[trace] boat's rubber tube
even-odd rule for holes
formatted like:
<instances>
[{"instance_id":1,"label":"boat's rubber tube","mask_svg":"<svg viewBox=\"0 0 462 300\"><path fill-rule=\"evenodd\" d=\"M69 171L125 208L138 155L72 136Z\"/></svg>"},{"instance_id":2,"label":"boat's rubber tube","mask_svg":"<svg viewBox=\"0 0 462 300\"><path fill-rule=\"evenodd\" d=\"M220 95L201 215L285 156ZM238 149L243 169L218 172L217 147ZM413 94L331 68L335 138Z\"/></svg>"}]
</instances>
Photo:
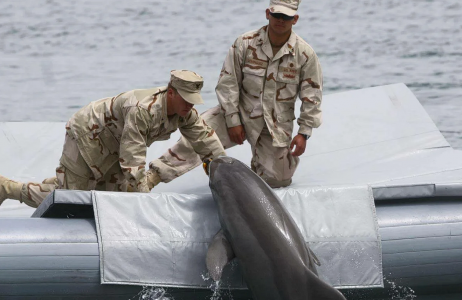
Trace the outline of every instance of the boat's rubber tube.
<instances>
[{"instance_id":1,"label":"boat's rubber tube","mask_svg":"<svg viewBox=\"0 0 462 300\"><path fill-rule=\"evenodd\" d=\"M61 299L100 299L109 297L113 299L130 299L140 291L140 287L117 285L100 285L98 246L94 221L90 219L69 219L17 218L15 219L0 219L0 299L32 299L42 297L55 297ZM425 294L451 293L446 297L458 297L462 295L462 199L448 198L415 200L378 201L376 209L382 242L383 256L383 269L386 280L386 289L377 289L361 292L347 292L347 299L355 299L357 295L366 293L369 299L378 299L393 292L393 287L398 286L412 288L418 295ZM167 289L175 299L194 299L210 292L184 289ZM233 293L234 299L248 299L248 295L241 291ZM406 293L407 289L395 288L395 292Z\"/></svg>"}]
</instances>

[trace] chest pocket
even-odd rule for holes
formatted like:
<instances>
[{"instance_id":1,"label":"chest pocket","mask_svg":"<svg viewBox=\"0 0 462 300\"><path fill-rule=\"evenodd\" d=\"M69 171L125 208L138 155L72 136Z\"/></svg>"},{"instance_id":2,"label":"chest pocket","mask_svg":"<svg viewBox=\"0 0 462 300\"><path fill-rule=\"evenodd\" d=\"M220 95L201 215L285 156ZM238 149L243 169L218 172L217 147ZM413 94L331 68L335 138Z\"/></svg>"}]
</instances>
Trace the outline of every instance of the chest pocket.
<instances>
[{"instance_id":1,"label":"chest pocket","mask_svg":"<svg viewBox=\"0 0 462 300\"><path fill-rule=\"evenodd\" d=\"M299 70L296 68L288 67L284 67L280 66L278 69L278 73L276 78L277 86L276 97L276 101L281 102L295 102L298 93L299 85Z\"/></svg>"},{"instance_id":2,"label":"chest pocket","mask_svg":"<svg viewBox=\"0 0 462 300\"><path fill-rule=\"evenodd\" d=\"M259 98L264 82L268 65L268 61L265 54L263 55L264 59L259 57L257 54L257 50L252 48L253 49L247 49L246 55L244 63L242 70L243 75L242 84L245 93L246 93L253 97Z\"/></svg>"}]
</instances>

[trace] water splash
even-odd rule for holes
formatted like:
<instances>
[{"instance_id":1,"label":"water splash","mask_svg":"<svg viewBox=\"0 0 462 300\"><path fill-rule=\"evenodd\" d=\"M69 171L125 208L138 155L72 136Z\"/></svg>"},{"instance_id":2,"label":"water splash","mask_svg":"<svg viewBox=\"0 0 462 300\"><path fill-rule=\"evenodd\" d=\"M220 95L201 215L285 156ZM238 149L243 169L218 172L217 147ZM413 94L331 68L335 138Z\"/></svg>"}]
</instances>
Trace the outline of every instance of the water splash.
<instances>
[{"instance_id":1,"label":"water splash","mask_svg":"<svg viewBox=\"0 0 462 300\"><path fill-rule=\"evenodd\" d=\"M214 281L211 277L209 273L208 272L200 275L205 282L207 282L211 281L210 285L208 285L208 287L213 293L210 299L211 300L220 300L221 298L220 286L221 280L217 281Z\"/></svg>"},{"instance_id":2,"label":"water splash","mask_svg":"<svg viewBox=\"0 0 462 300\"><path fill-rule=\"evenodd\" d=\"M412 288L398 285L394 282L389 280L384 277L384 281L389 285L389 299L396 300L412 300L416 298L415 292Z\"/></svg>"},{"instance_id":3,"label":"water splash","mask_svg":"<svg viewBox=\"0 0 462 300\"><path fill-rule=\"evenodd\" d=\"M160 287L143 286L143 289L134 297L130 299L131 300L135 299L135 297L138 297L137 300L174 300L174 298L169 296L164 288Z\"/></svg>"},{"instance_id":4,"label":"water splash","mask_svg":"<svg viewBox=\"0 0 462 300\"><path fill-rule=\"evenodd\" d=\"M208 286L208 287L213 293L209 300L233 300L233 297L229 286L225 287L223 287L222 280L216 281L213 280L208 272L204 274L201 274L202 279L206 282L211 281L211 282Z\"/></svg>"},{"instance_id":5,"label":"water splash","mask_svg":"<svg viewBox=\"0 0 462 300\"><path fill-rule=\"evenodd\" d=\"M221 292L220 285L221 281L214 281L209 287L213 292L212 296L211 296L210 300L220 300L222 295L221 296Z\"/></svg>"}]
</instances>

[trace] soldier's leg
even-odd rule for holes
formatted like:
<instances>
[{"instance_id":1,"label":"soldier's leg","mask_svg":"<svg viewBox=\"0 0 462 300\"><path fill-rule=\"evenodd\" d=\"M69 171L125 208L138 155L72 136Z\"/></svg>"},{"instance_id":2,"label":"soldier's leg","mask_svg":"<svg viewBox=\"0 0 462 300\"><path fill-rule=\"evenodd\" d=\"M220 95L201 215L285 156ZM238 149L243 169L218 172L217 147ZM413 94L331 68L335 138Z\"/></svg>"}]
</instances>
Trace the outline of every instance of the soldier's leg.
<instances>
[{"instance_id":1,"label":"soldier's leg","mask_svg":"<svg viewBox=\"0 0 462 300\"><path fill-rule=\"evenodd\" d=\"M38 207L43 200L53 191L57 189L84 190L89 190L94 189L94 182L91 171L79 153L75 140L71 139L66 135L63 151L62 161L66 163L67 167L61 163L56 170L56 177L47 178L41 183L27 182L29 183L22 183L10 180L0 175L0 205L6 198L17 200L23 202L32 207ZM68 159L71 152L72 160Z\"/></svg>"},{"instance_id":2,"label":"soldier's leg","mask_svg":"<svg viewBox=\"0 0 462 300\"><path fill-rule=\"evenodd\" d=\"M190 144L183 136L178 142L159 158L153 161L149 164L150 168L158 173L162 182L168 182L180 176L201 164L202 162L199 156L195 152ZM230 141L224 116L220 111L220 107L217 106L204 112L201 116L203 119L210 127L214 129L224 148L227 149L235 145L235 144Z\"/></svg>"},{"instance_id":3,"label":"soldier's leg","mask_svg":"<svg viewBox=\"0 0 462 300\"><path fill-rule=\"evenodd\" d=\"M67 155L70 151L63 151L62 161L66 163L66 167L62 162L56 169L56 177L47 178L41 183L26 183L22 185L21 190L20 201L25 202L28 206L37 207L50 193L56 189L83 190L89 190L94 189L95 182L90 179L93 177L89 167L88 167L78 151L75 153L75 159L71 161ZM75 141L68 139L66 135L66 140L64 146L64 150L66 150L70 147L75 147Z\"/></svg>"},{"instance_id":4,"label":"soldier's leg","mask_svg":"<svg viewBox=\"0 0 462 300\"><path fill-rule=\"evenodd\" d=\"M29 206L36 208L43 200L49 194L56 188L56 181L52 183L35 183L31 182L27 183L23 183L11 180L0 175L0 206L4 200L9 199L18 200L22 203L23 202Z\"/></svg>"},{"instance_id":5,"label":"soldier's leg","mask_svg":"<svg viewBox=\"0 0 462 300\"><path fill-rule=\"evenodd\" d=\"M59 167L56 170L57 184L57 188L61 189L76 190L94 190L96 185L95 177L92 171L82 156L78 147L77 140L66 133L64 145ZM49 182L53 181L53 178L44 179L44 182Z\"/></svg>"},{"instance_id":6,"label":"soldier's leg","mask_svg":"<svg viewBox=\"0 0 462 300\"><path fill-rule=\"evenodd\" d=\"M268 183L273 188L284 187L290 185L292 181L292 177L299 163L299 158L291 155L290 147L276 147L272 146L272 138L267 128L265 127L257 141L256 145L252 147L252 160L251 164L252 170Z\"/></svg>"},{"instance_id":7,"label":"soldier's leg","mask_svg":"<svg viewBox=\"0 0 462 300\"><path fill-rule=\"evenodd\" d=\"M29 206L34 207L38 207L43 200L53 191L56 189L55 184L51 184L35 183L29 182L24 184L23 185L21 191L21 197L20 201L23 202Z\"/></svg>"},{"instance_id":8,"label":"soldier's leg","mask_svg":"<svg viewBox=\"0 0 462 300\"><path fill-rule=\"evenodd\" d=\"M22 184L21 190L20 201L25 203L30 206L37 207L50 193L56 189L83 190L89 190L92 188L88 177L78 175L71 170L60 164L56 170L56 177L49 178L44 180L43 183L28 183Z\"/></svg>"},{"instance_id":9,"label":"soldier's leg","mask_svg":"<svg viewBox=\"0 0 462 300\"><path fill-rule=\"evenodd\" d=\"M21 202L25 202L28 205L34 207L38 207L38 204L42 201L38 200L37 203L33 200L32 202L22 196L23 195L22 191L24 190L25 184L20 182L14 181L5 177L0 176L0 205L7 199L17 200Z\"/></svg>"}]
</instances>

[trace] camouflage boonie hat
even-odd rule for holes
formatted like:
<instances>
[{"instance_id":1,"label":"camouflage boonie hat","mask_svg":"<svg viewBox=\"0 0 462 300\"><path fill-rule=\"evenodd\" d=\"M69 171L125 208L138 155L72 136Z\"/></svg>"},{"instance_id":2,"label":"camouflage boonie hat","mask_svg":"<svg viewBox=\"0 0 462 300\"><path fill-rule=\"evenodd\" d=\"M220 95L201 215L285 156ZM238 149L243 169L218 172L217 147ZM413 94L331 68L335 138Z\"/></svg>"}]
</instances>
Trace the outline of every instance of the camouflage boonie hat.
<instances>
[{"instance_id":1,"label":"camouflage boonie hat","mask_svg":"<svg viewBox=\"0 0 462 300\"><path fill-rule=\"evenodd\" d=\"M171 70L171 76L170 83L177 91L184 100L192 104L204 104L203 100L200 94L200 91L203 86L203 77L194 72L186 70Z\"/></svg>"},{"instance_id":2,"label":"camouflage boonie hat","mask_svg":"<svg viewBox=\"0 0 462 300\"><path fill-rule=\"evenodd\" d=\"M280 13L288 16L292 16L296 15L299 4L302 0L270 0L270 4L269 9L271 13Z\"/></svg>"}]
</instances>

